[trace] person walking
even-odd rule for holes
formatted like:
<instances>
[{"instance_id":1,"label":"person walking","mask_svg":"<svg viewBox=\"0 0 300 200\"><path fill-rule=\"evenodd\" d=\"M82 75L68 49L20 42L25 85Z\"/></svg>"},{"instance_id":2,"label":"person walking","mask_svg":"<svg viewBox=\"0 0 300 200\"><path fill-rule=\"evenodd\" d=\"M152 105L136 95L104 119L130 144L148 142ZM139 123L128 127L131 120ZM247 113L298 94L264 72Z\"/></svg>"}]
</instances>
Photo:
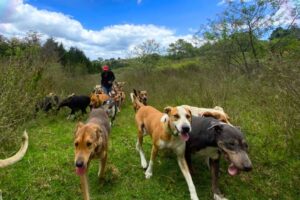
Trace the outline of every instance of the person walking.
<instances>
[{"instance_id":1,"label":"person walking","mask_svg":"<svg viewBox=\"0 0 300 200\"><path fill-rule=\"evenodd\" d=\"M114 73L109 69L109 66L105 65L102 68L103 72L102 70L101 77L101 85L105 93L108 94L111 92L112 88L113 82L115 79Z\"/></svg>"}]
</instances>

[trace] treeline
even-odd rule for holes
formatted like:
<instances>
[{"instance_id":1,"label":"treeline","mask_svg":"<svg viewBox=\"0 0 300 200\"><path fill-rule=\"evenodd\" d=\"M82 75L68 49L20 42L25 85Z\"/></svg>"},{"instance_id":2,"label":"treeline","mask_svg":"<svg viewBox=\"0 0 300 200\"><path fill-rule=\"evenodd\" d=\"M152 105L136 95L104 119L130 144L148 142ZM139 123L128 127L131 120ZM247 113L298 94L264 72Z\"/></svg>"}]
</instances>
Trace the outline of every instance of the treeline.
<instances>
[{"instance_id":1,"label":"treeline","mask_svg":"<svg viewBox=\"0 0 300 200\"><path fill-rule=\"evenodd\" d=\"M9 39L0 34L0 58L21 59L19 58L29 59L39 57L45 63L59 63L65 72L74 74L75 73L98 73L101 71L101 67L106 64L113 68L117 68L126 66L120 58L116 59L115 58L105 59L99 58L96 60L91 61L85 54L82 50L76 47L71 47L67 50L62 43L56 42L54 38L49 38L42 44L39 34L35 32L29 32L26 37L22 38L13 38Z\"/></svg>"}]
</instances>

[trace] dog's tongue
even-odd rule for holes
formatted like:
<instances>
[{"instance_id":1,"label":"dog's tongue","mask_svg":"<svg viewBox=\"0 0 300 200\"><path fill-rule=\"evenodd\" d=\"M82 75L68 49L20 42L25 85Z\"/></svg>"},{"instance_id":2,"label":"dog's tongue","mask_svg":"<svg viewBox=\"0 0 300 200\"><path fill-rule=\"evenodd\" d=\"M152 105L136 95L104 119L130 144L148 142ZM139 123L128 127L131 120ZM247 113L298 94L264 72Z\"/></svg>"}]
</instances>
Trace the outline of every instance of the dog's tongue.
<instances>
[{"instance_id":1,"label":"dog's tongue","mask_svg":"<svg viewBox=\"0 0 300 200\"><path fill-rule=\"evenodd\" d=\"M234 167L236 166L232 163L231 163L228 168L228 173L232 176L234 176L238 174L239 170L237 167Z\"/></svg>"},{"instance_id":2,"label":"dog's tongue","mask_svg":"<svg viewBox=\"0 0 300 200\"><path fill-rule=\"evenodd\" d=\"M86 168L82 167L78 168L80 167L76 167L76 174L80 176L84 175L86 170Z\"/></svg>"},{"instance_id":3,"label":"dog's tongue","mask_svg":"<svg viewBox=\"0 0 300 200\"><path fill-rule=\"evenodd\" d=\"M181 133L181 139L184 141L188 141L189 137L189 134L187 133Z\"/></svg>"}]
</instances>

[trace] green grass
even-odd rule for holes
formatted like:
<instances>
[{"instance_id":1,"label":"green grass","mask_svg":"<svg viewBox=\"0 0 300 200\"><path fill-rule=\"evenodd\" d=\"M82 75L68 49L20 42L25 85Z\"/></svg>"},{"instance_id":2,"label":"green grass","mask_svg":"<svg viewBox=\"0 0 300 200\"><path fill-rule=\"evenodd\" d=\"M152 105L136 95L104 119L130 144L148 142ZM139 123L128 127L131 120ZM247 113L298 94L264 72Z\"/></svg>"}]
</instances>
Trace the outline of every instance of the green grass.
<instances>
[{"instance_id":1,"label":"green grass","mask_svg":"<svg viewBox=\"0 0 300 200\"><path fill-rule=\"evenodd\" d=\"M287 113L290 104L284 104L287 100L283 97L273 98L278 94L276 88L269 87L260 81L249 80L244 77L230 74L223 74L203 69L192 69L164 70L150 72L130 70L117 70L117 76L119 80L127 81L126 89L127 93L133 88L149 90L149 103L160 109L168 105L190 104L205 107L220 105L228 112L232 119L232 123L241 127L247 138L250 148L249 154L253 164L253 172L243 173L235 177L230 177L226 172L228 164L222 159L221 166L220 187L226 197L232 200L259 200L263 199L294 200L300 199L299 187L300 183L300 163L297 138L297 127L293 126L295 118ZM25 123L29 134L29 149L23 160L12 166L0 170L0 186L4 200L22 199L50 199L82 199L79 178L75 173L74 160L73 136L75 127L78 120L72 121L66 119L67 114L64 110L57 115L41 115L35 120ZM178 166L174 154L168 151L160 151L154 166L153 177L149 180L144 179L144 172L140 165L140 159L135 147L137 130L135 126L133 110L127 97L127 102L118 116L111 132L107 173L104 180L100 184L97 178L98 161L93 161L88 174L91 198L96 199L167 199L174 200L189 199L188 187ZM194 156L194 165L197 171L193 178L200 199L213 199L210 190L210 173L202 159ZM144 145L147 159L149 159L151 144L149 136ZM98 77L91 76L95 83ZM19 127L20 131L26 127ZM86 116L80 120L85 121Z\"/></svg>"},{"instance_id":2,"label":"green grass","mask_svg":"<svg viewBox=\"0 0 300 200\"><path fill-rule=\"evenodd\" d=\"M79 177L74 174L73 135L76 121L67 121L62 113L58 117L54 116L43 117L29 124L27 128L29 133L30 141L29 149L24 159L13 166L0 170L0 176L3 199L81 199ZM111 133L109 151L108 167L104 182L99 183L97 176L98 163L95 159L92 163L88 174L91 195L92 199L189 199L189 194L187 186L177 164L176 159L172 152L165 152L161 151L154 165L154 176L149 180L145 180L143 171L140 166L139 156L135 149L136 132L133 109L128 104L118 116ZM222 162L222 171L220 181L221 188L228 198L233 199L297 199L297 191L294 184L299 182L298 176L299 160L292 160L284 162L288 159L271 161L268 157L257 158L252 150L251 152L254 169L252 173L244 173L237 177L230 177L226 172L227 163ZM194 163L198 173L193 177L200 199L211 199L210 186L210 178L209 171L204 163L199 159ZM147 156L149 159L151 143L148 137L144 145Z\"/></svg>"}]
</instances>

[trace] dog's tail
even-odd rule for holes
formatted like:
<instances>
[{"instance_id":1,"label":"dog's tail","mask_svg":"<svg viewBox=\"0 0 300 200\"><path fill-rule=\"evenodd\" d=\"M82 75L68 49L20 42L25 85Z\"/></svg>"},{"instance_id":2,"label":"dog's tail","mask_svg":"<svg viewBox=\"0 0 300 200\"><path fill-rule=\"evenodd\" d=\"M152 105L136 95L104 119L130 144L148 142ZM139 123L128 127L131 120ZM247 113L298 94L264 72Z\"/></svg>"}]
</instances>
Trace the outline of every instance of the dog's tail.
<instances>
[{"instance_id":1,"label":"dog's tail","mask_svg":"<svg viewBox=\"0 0 300 200\"><path fill-rule=\"evenodd\" d=\"M134 88L133 90L133 93L130 93L130 97L134 107L135 111L138 111L142 106L146 106L138 100L137 96L137 92Z\"/></svg>"},{"instance_id":2,"label":"dog's tail","mask_svg":"<svg viewBox=\"0 0 300 200\"><path fill-rule=\"evenodd\" d=\"M0 160L0 168L4 168L5 167L13 164L17 162L23 158L28 148L28 135L25 129L23 136L22 137L22 143L21 147L17 153L13 156L2 160Z\"/></svg>"}]
</instances>

